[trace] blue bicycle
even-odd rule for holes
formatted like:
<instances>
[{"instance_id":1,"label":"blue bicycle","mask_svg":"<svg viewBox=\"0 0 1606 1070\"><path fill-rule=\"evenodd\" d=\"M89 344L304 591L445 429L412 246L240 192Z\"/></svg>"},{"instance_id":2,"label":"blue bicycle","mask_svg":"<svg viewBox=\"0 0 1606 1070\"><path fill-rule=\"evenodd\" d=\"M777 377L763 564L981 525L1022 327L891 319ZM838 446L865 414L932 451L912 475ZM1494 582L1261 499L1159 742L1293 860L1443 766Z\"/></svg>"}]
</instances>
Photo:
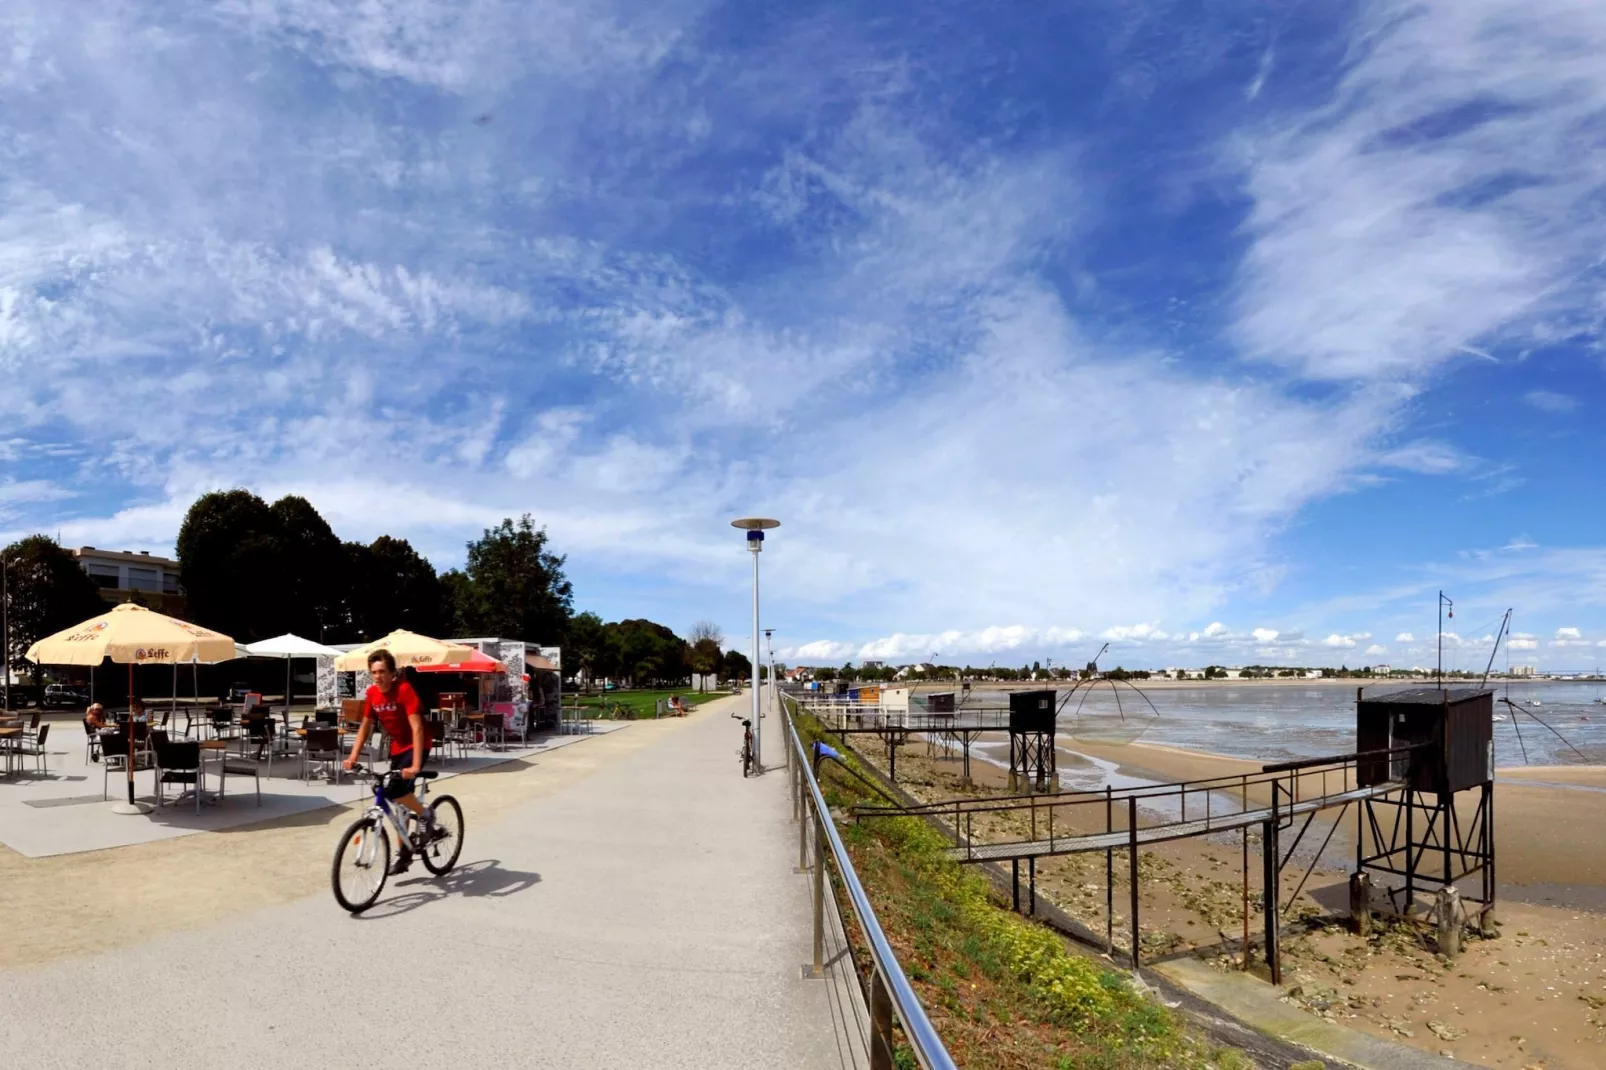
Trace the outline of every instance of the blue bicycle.
<instances>
[{"instance_id":1,"label":"blue bicycle","mask_svg":"<svg viewBox=\"0 0 1606 1070\"><path fill-rule=\"evenodd\" d=\"M340 906L355 915L370 907L381 894L389 874L392 852L390 836L394 833L398 843L406 843L431 874L442 875L453 869L461 852L464 826L461 807L451 795L442 795L432 803L437 831L432 838L417 817L407 808L393 804L383 796L386 773L354 765L352 773L373 780L373 803L344 832L333 858L331 874L333 893ZM415 795L427 806L428 782L438 775L435 771L420 770Z\"/></svg>"}]
</instances>

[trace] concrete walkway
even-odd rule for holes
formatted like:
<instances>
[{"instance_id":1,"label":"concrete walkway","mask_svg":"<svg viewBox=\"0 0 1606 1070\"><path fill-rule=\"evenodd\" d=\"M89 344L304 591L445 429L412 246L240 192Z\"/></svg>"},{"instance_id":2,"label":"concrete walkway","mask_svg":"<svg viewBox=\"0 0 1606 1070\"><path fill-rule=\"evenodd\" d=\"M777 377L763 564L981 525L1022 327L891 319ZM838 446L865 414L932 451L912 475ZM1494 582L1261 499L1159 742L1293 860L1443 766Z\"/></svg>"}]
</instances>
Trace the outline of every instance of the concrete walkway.
<instances>
[{"instance_id":1,"label":"concrete walkway","mask_svg":"<svg viewBox=\"0 0 1606 1070\"><path fill-rule=\"evenodd\" d=\"M443 786L471 798L470 782L500 776L541 778L543 766L590 747L615 747L618 758L482 823L467 805L468 835L459 871L438 881L419 870L391 882L376 908L354 920L337 907L326 891L102 951L0 973L0 1047L35 1067L347 1067L377 1058L435 1058L447 1065L541 1067L834 1067L846 1065L842 984L800 979L811 946L807 877L793 872L797 852L784 771L744 781L738 769L739 726L726 712L747 704L739 697L710 704L684 720L640 723L525 766L502 765ZM102 923L138 927L141 920L107 914Z\"/></svg>"}]
</instances>

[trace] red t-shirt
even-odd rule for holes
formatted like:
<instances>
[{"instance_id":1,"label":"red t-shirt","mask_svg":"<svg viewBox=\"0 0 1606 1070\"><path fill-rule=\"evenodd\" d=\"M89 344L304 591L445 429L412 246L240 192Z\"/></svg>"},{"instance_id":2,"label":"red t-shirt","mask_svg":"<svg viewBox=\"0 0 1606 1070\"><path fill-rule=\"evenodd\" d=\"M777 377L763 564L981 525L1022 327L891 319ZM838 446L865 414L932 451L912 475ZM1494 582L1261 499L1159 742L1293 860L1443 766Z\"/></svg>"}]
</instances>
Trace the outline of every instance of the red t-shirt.
<instances>
[{"instance_id":1,"label":"red t-shirt","mask_svg":"<svg viewBox=\"0 0 1606 1070\"><path fill-rule=\"evenodd\" d=\"M413 739L409 716L421 714L419 698L410 684L402 679L388 695L375 685L370 685L365 695L365 715L376 717L391 741L390 752L393 756L413 747ZM423 750L429 750L430 743L427 725L424 729Z\"/></svg>"}]
</instances>

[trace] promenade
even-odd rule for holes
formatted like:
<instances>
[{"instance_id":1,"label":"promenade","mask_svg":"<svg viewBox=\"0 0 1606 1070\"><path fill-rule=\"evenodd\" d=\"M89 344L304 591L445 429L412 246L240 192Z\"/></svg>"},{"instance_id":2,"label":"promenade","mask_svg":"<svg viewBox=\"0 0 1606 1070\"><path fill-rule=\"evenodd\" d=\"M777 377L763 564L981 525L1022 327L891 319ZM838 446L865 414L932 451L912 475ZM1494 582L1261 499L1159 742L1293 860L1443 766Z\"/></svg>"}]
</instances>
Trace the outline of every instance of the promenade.
<instances>
[{"instance_id":1,"label":"promenade","mask_svg":"<svg viewBox=\"0 0 1606 1070\"><path fill-rule=\"evenodd\" d=\"M854 1013L845 976L803 981L799 968L810 956L809 877L793 873L797 851L784 770L744 781L737 765L740 726L726 715L748 699L712 702L685 719L634 723L614 733L442 782L464 805L468 830L459 871L440 880L416 869L390 882L377 906L356 920L337 908L328 891L329 855L352 810L331 807L257 826L70 856L0 856L0 907L10 930L0 941L0 1047L29 1067L268 1066L349 1067L374 1058L426 1058L452 1065L543 1067L835 1067L853 1064L839 1024ZM769 733L771 765L780 755L778 728Z\"/></svg>"}]
</instances>

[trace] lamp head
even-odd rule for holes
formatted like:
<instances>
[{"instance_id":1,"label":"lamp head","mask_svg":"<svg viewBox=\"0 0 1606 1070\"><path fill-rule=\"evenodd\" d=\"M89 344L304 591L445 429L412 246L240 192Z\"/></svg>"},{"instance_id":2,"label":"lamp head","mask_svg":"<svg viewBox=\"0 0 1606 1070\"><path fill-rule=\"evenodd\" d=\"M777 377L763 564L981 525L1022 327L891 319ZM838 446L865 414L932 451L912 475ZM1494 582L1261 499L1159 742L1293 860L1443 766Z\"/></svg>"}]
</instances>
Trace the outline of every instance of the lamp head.
<instances>
[{"instance_id":1,"label":"lamp head","mask_svg":"<svg viewBox=\"0 0 1606 1070\"><path fill-rule=\"evenodd\" d=\"M745 517L730 521L733 527L747 531L747 541L748 549L755 554L761 552L764 537L763 532L780 526L780 522L774 519L758 517Z\"/></svg>"}]
</instances>

